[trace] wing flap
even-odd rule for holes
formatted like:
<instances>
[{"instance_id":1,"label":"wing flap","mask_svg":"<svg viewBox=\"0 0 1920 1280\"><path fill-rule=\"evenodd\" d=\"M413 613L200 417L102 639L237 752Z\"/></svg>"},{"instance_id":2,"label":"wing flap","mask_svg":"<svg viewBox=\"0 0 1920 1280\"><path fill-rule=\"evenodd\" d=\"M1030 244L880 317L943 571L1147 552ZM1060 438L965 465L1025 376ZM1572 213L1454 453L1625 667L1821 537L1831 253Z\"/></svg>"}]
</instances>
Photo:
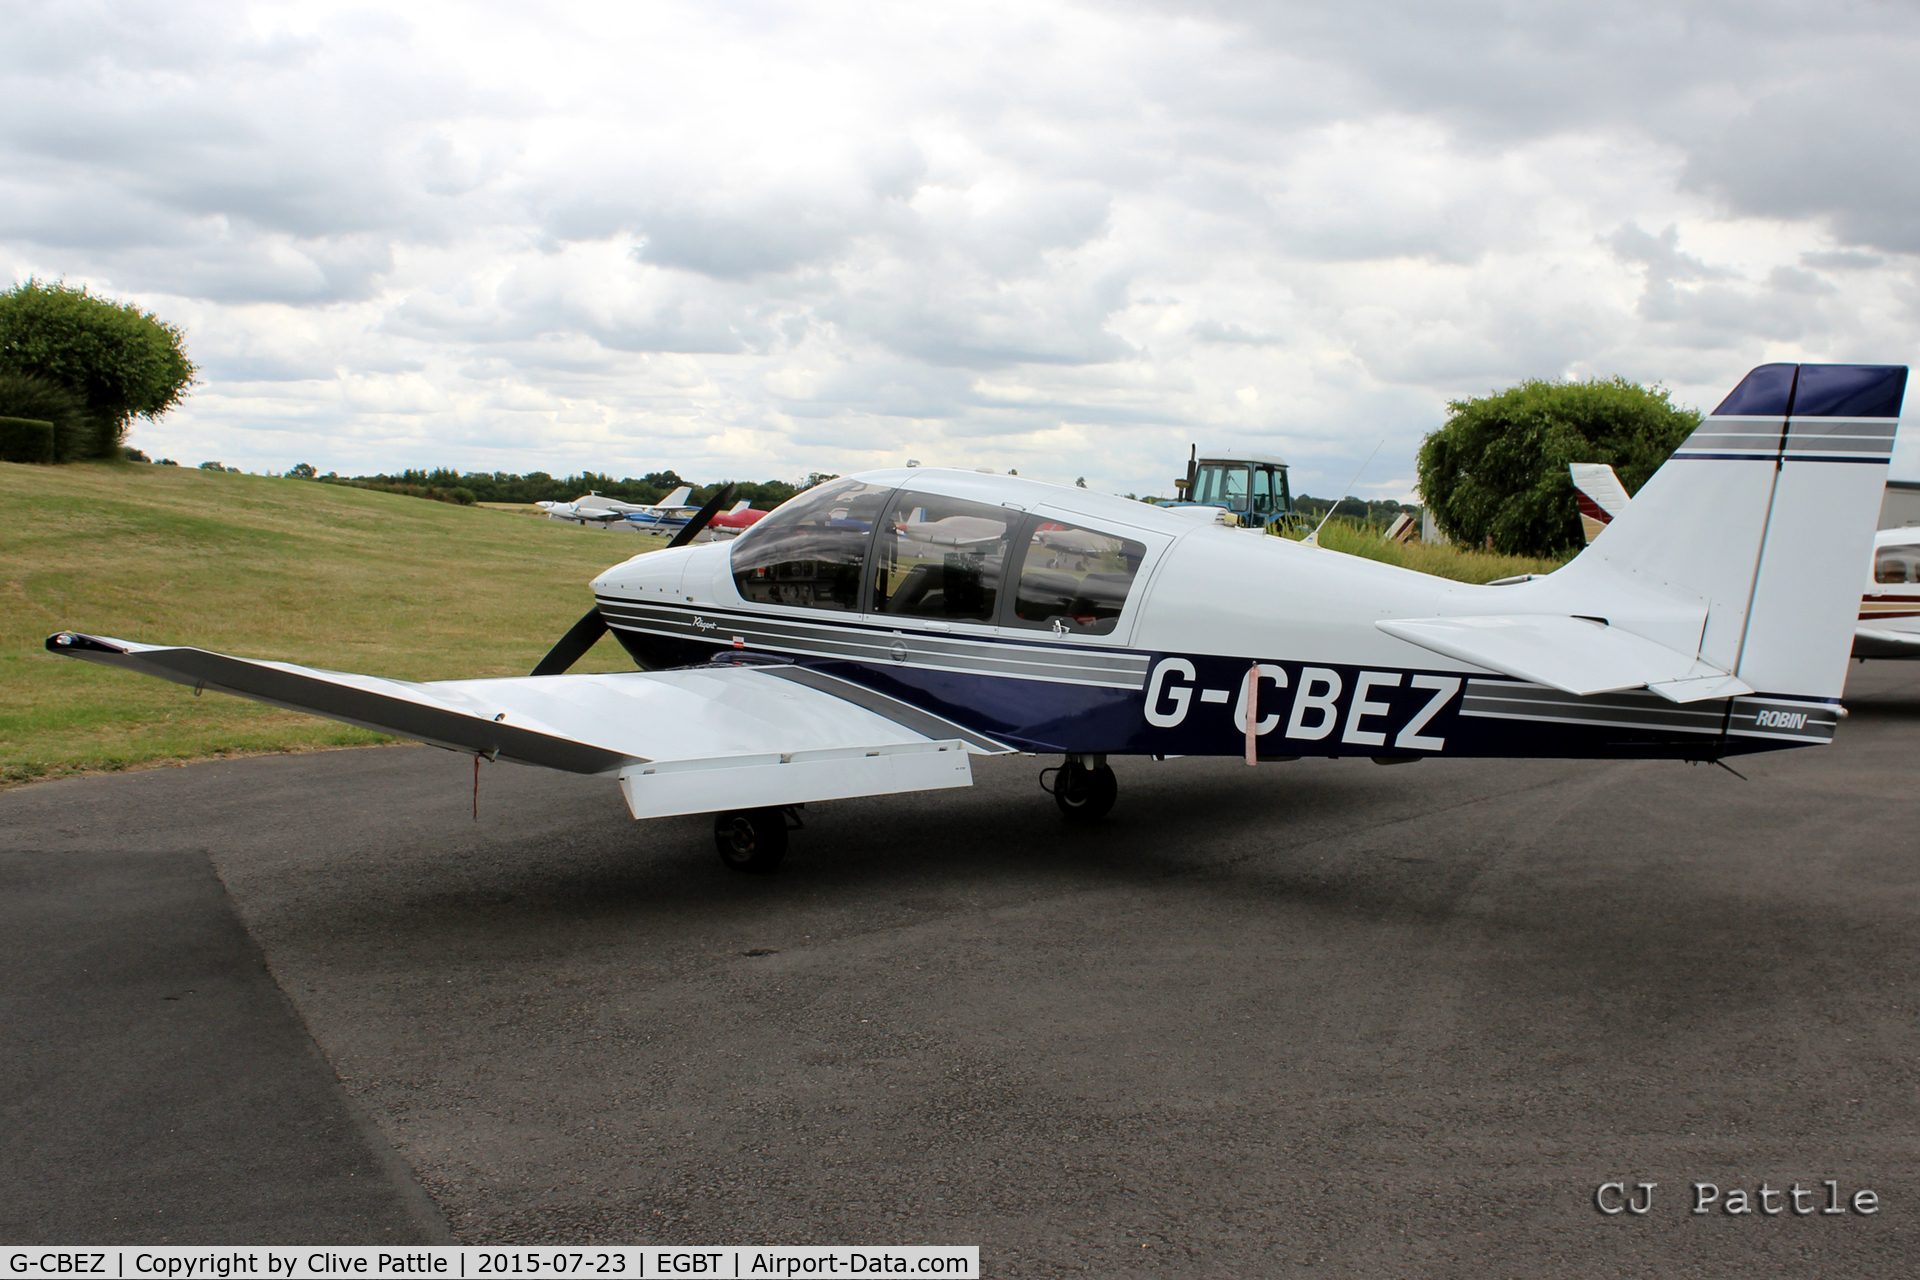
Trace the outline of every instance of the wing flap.
<instances>
[{"instance_id":1,"label":"wing flap","mask_svg":"<svg viewBox=\"0 0 1920 1280\"><path fill-rule=\"evenodd\" d=\"M618 775L623 792L635 819L956 787L972 785L970 759L965 743L954 740L942 742L923 741L876 746L633 764Z\"/></svg>"},{"instance_id":2,"label":"wing flap","mask_svg":"<svg viewBox=\"0 0 1920 1280\"><path fill-rule=\"evenodd\" d=\"M1752 689L1734 676L1686 654L1596 620L1560 615L1500 615L1380 620L1375 625L1381 631L1440 654L1521 679L1580 696L1646 687L1677 703L1752 693Z\"/></svg>"}]
</instances>

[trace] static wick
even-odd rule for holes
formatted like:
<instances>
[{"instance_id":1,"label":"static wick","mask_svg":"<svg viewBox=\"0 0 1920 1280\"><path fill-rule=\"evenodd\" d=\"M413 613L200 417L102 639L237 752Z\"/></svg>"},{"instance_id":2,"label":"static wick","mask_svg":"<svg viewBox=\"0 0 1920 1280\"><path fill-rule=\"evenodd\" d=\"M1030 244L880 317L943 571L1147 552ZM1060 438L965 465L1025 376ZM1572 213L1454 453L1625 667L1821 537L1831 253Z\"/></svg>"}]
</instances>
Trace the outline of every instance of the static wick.
<instances>
[{"instance_id":1,"label":"static wick","mask_svg":"<svg viewBox=\"0 0 1920 1280\"><path fill-rule=\"evenodd\" d=\"M1249 767L1257 765L1257 724L1259 719L1258 700L1258 689L1260 673L1259 663L1255 662L1250 667L1248 675L1245 702L1245 762Z\"/></svg>"}]
</instances>

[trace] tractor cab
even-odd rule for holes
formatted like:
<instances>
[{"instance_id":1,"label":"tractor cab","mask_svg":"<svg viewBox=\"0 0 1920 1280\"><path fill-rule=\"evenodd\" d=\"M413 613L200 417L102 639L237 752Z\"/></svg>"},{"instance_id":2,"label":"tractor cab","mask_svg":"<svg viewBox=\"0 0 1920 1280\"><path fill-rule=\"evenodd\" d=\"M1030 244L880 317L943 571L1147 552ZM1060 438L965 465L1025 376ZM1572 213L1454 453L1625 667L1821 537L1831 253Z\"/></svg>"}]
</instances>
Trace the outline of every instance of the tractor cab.
<instances>
[{"instance_id":1,"label":"tractor cab","mask_svg":"<svg viewBox=\"0 0 1920 1280\"><path fill-rule=\"evenodd\" d=\"M1210 507L1233 513L1241 527L1269 529L1290 523L1294 514L1287 473L1288 465L1281 458L1248 454L1199 458L1196 449L1190 459L1186 478L1174 481L1180 498L1172 505Z\"/></svg>"}]
</instances>

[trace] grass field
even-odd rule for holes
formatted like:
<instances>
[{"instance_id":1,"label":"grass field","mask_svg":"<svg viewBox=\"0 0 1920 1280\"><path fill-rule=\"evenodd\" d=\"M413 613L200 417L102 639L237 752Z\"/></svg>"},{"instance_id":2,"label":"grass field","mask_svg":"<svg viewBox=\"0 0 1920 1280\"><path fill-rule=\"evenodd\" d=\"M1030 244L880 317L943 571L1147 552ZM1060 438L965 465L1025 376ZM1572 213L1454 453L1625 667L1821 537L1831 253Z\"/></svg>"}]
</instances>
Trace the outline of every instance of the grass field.
<instances>
[{"instance_id":1,"label":"grass field","mask_svg":"<svg viewBox=\"0 0 1920 1280\"><path fill-rule=\"evenodd\" d=\"M10 604L0 619L0 785L74 773L116 770L205 757L371 744L386 740L372 733L218 694L195 697L187 688L45 653L44 637L62 628L151 643L182 643L242 655L414 680L524 674L591 603L587 581L620 558L664 545L664 538L525 518L538 508L460 506L342 486L159 466L94 463L55 467L0 464L0 584ZM1332 521L1321 538L1327 547L1469 582L1552 569L1555 562L1486 555L1450 547L1402 547ZM619 646L604 639L575 670L631 669Z\"/></svg>"},{"instance_id":2,"label":"grass field","mask_svg":"<svg viewBox=\"0 0 1920 1280\"><path fill-rule=\"evenodd\" d=\"M376 743L376 734L217 694L194 697L190 689L46 653L44 637L63 628L152 643L184 643L234 653L415 680L523 674L592 602L586 583L604 567L665 540L339 486L160 466L90 463L58 467L0 464L0 585L9 603L0 619L0 783L212 756ZM630 670L631 663L612 640L603 640L575 670Z\"/></svg>"},{"instance_id":3,"label":"grass field","mask_svg":"<svg viewBox=\"0 0 1920 1280\"><path fill-rule=\"evenodd\" d=\"M1322 547L1388 563L1419 572L1470 583L1483 583L1506 577L1548 573L1564 564L1566 560L1504 555L1462 548L1453 544L1389 543L1377 532L1338 518L1328 521L1319 538Z\"/></svg>"}]
</instances>

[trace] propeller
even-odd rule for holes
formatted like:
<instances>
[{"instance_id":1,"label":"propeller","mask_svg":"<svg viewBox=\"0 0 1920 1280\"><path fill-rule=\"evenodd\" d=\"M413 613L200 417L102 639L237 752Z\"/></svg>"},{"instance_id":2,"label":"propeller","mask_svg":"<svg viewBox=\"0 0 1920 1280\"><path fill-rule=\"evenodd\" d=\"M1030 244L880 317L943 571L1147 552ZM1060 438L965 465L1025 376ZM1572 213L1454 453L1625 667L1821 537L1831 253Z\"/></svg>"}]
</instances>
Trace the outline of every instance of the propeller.
<instances>
[{"instance_id":1,"label":"propeller","mask_svg":"<svg viewBox=\"0 0 1920 1280\"><path fill-rule=\"evenodd\" d=\"M597 605L572 626L569 630L529 674L533 676L562 675L589 650L609 628Z\"/></svg>"},{"instance_id":2,"label":"propeller","mask_svg":"<svg viewBox=\"0 0 1920 1280\"><path fill-rule=\"evenodd\" d=\"M597 605L574 624L529 674L533 676L563 675L608 631L608 625ZM684 546L702 531L734 494L735 486L730 483L721 489L688 523L669 543L667 549Z\"/></svg>"},{"instance_id":3,"label":"propeller","mask_svg":"<svg viewBox=\"0 0 1920 1280\"><path fill-rule=\"evenodd\" d=\"M736 486L731 482L719 490L669 543L666 549L672 549L690 543L728 503L732 501Z\"/></svg>"}]
</instances>

